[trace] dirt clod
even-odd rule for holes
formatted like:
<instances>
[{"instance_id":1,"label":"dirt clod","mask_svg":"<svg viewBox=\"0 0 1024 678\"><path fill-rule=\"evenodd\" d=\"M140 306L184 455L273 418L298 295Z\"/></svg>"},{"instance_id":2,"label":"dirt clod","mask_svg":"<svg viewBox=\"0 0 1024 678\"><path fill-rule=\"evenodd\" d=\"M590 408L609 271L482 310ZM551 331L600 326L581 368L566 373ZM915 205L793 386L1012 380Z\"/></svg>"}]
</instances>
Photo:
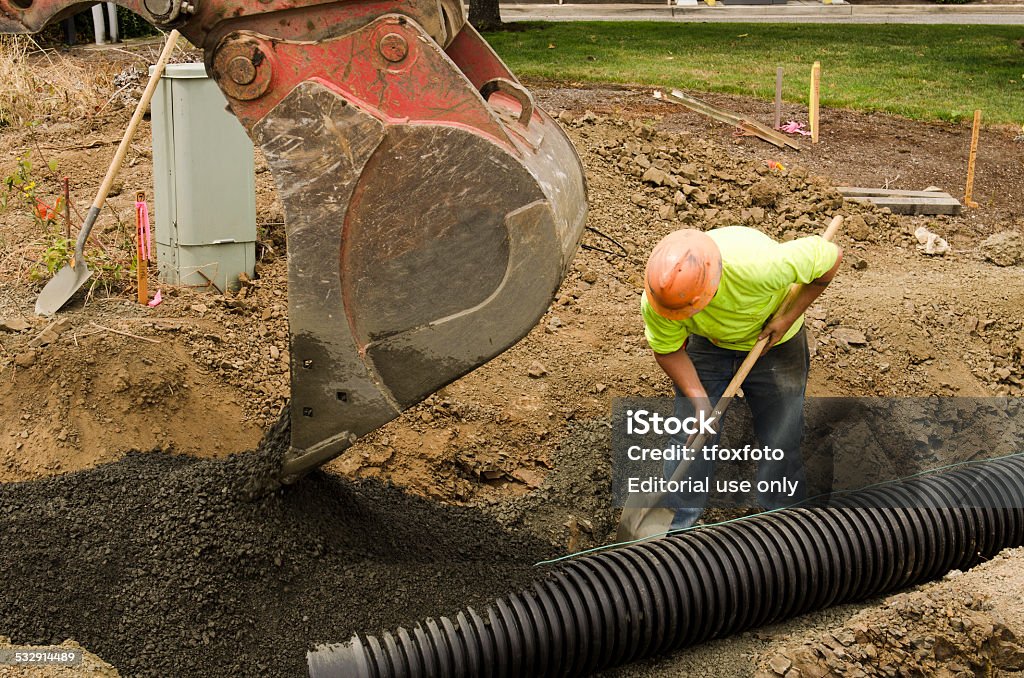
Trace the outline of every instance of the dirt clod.
<instances>
[{"instance_id":1,"label":"dirt clod","mask_svg":"<svg viewBox=\"0 0 1024 678\"><path fill-rule=\"evenodd\" d=\"M22 318L16 317L0 319L0 331L18 333L26 330L30 328L32 325Z\"/></svg>"},{"instance_id":2,"label":"dirt clod","mask_svg":"<svg viewBox=\"0 0 1024 678\"><path fill-rule=\"evenodd\" d=\"M844 221L843 227L848 235L853 239L857 241L869 241L872 237L872 232L862 215L853 215Z\"/></svg>"},{"instance_id":3,"label":"dirt clod","mask_svg":"<svg viewBox=\"0 0 1024 678\"><path fill-rule=\"evenodd\" d=\"M750 201L752 205L763 207L774 207L778 198L778 191L772 183L766 180L761 180L750 187L749 192Z\"/></svg>"},{"instance_id":4,"label":"dirt clod","mask_svg":"<svg viewBox=\"0 0 1024 678\"><path fill-rule=\"evenodd\" d=\"M999 266L1010 266L1024 262L1024 237L1019 232L1011 231L1001 231L990 236L981 243L981 251L986 259Z\"/></svg>"},{"instance_id":5,"label":"dirt clod","mask_svg":"<svg viewBox=\"0 0 1024 678\"><path fill-rule=\"evenodd\" d=\"M14 359L15 365L22 368L28 368L35 364L37 357L37 352L34 350L28 350L16 355Z\"/></svg>"}]
</instances>

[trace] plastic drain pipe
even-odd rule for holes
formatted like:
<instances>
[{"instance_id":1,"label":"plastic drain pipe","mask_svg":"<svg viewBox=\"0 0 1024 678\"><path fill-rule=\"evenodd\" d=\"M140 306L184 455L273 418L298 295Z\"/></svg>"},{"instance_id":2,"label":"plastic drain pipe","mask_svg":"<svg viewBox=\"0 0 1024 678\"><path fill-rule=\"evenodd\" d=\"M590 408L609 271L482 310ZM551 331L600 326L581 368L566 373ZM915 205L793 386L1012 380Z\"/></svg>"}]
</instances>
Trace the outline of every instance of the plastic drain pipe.
<instances>
[{"instance_id":1,"label":"plastic drain pipe","mask_svg":"<svg viewBox=\"0 0 1024 678\"><path fill-rule=\"evenodd\" d=\"M310 677L401 678L580 676L830 606L881 594L936 578L952 569L966 569L1006 548L1024 544L1024 458L1012 457L964 466L952 471L834 497L828 508L793 508L569 560L523 591L500 598L479 613L470 607L451 618L444 617L376 637L357 635L345 644L323 646L307 654Z\"/></svg>"}]
</instances>

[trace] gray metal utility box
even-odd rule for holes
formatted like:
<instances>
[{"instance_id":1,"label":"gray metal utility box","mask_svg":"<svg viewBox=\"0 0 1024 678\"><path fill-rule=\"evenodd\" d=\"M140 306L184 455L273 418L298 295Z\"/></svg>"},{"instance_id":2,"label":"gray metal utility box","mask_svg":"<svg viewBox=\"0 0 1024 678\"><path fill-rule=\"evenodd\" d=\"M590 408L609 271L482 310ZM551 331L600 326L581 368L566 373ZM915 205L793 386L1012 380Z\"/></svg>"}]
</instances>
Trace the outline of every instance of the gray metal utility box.
<instances>
[{"instance_id":1,"label":"gray metal utility box","mask_svg":"<svg viewBox=\"0 0 1024 678\"><path fill-rule=\"evenodd\" d=\"M252 143L238 120L226 110L226 100L214 81L208 78L203 63L168 64L152 100L152 134L155 213L154 230L160 279L167 283L197 287L236 288L239 274L254 275L256 233L254 151Z\"/></svg>"}]
</instances>

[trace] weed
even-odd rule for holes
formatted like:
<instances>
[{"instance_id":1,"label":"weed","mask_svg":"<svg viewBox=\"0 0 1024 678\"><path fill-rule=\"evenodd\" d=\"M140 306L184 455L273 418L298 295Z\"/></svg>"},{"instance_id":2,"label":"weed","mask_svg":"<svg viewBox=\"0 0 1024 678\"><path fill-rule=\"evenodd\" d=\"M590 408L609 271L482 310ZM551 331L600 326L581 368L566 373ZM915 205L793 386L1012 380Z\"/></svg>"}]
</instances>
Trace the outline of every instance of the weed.
<instances>
[{"instance_id":1,"label":"weed","mask_svg":"<svg viewBox=\"0 0 1024 678\"><path fill-rule=\"evenodd\" d=\"M110 76L102 69L91 68L81 61L69 59L56 52L39 50L30 37L0 35L0 127L25 124L42 119L76 119L95 113L103 103L99 93L108 90Z\"/></svg>"},{"instance_id":2,"label":"weed","mask_svg":"<svg viewBox=\"0 0 1024 678\"><path fill-rule=\"evenodd\" d=\"M15 171L4 179L4 184L7 188L7 194L0 197L0 210L8 207L12 199L20 200L28 207L35 221L43 230L48 231L57 223L58 217L63 208L63 197L57 197L52 207L39 195L37 182L32 174L33 165L29 152L19 157ZM51 172L56 172L56 161L50 161L49 166Z\"/></svg>"}]
</instances>

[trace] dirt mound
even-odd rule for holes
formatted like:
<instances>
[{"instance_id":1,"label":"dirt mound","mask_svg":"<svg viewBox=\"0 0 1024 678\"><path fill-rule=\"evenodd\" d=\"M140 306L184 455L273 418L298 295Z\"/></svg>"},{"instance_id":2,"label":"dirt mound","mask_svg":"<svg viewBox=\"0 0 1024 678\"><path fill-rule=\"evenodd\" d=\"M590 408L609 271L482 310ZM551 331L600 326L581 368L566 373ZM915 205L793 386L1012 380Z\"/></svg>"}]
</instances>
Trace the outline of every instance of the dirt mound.
<instances>
[{"instance_id":1,"label":"dirt mound","mask_svg":"<svg viewBox=\"0 0 1024 678\"><path fill-rule=\"evenodd\" d=\"M802 644L789 642L774 654L762 656L755 678L821 678L825 676L933 676L951 678L962 676L996 675L1024 670L1024 642L1017 636L1022 632L1019 605L1005 599L1005 591L1019 591L1021 575L1018 565L1022 550L1010 551L966 573L950 572L943 580L886 598L881 605L857 613L843 626L821 634L807 634Z\"/></svg>"},{"instance_id":2,"label":"dirt mound","mask_svg":"<svg viewBox=\"0 0 1024 678\"><path fill-rule=\"evenodd\" d=\"M532 537L505 531L480 514L423 501L378 482L351 483L320 473L269 493L251 491L264 485L278 461L272 449L220 460L201 460L158 453L131 453L119 462L54 478L4 486L0 499L0 588L8 592L0 604L6 632L18 643L47 644L73 637L127 674L162 676L301 676L307 648L316 643L344 640L357 630L372 632L485 601L537 576L531 565L551 550Z\"/></svg>"},{"instance_id":3,"label":"dirt mound","mask_svg":"<svg viewBox=\"0 0 1024 678\"><path fill-rule=\"evenodd\" d=\"M195 364L186 342L178 343L181 326L172 322L136 323L81 312L66 315L55 325L34 322L22 331L5 335L7 353L14 356L12 368L0 385L0 401L9 405L0 409L0 428L6 435L0 436L0 481L17 481L84 468L115 459L131 449L159 447L197 456L222 456L250 448L260 439L261 428L243 421L247 402L219 381L216 374ZM126 331L146 338L125 337L115 331ZM196 436L196 431L207 432L202 440Z\"/></svg>"}]
</instances>

